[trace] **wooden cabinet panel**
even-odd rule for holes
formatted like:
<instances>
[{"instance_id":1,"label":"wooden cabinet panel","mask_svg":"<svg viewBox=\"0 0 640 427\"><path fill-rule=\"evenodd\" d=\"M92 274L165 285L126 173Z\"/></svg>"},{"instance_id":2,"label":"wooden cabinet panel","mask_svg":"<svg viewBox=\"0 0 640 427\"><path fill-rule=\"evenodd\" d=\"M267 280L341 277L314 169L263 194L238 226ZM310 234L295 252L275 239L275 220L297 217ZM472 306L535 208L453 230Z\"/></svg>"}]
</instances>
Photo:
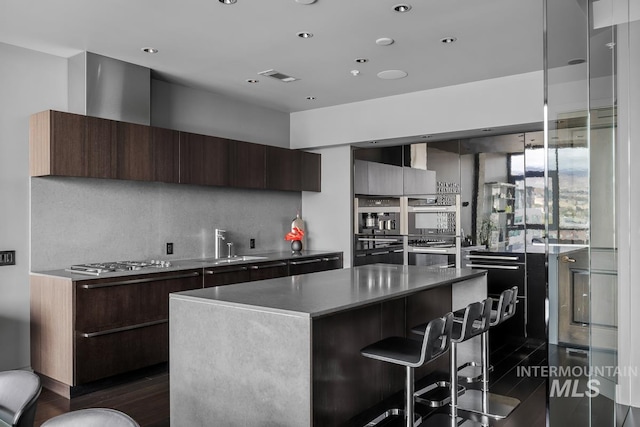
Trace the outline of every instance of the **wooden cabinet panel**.
<instances>
[{"instance_id":1,"label":"wooden cabinet panel","mask_svg":"<svg viewBox=\"0 0 640 427\"><path fill-rule=\"evenodd\" d=\"M109 334L87 337L76 334L75 343L76 352L75 369L75 384L81 384L146 367L151 366L168 361L168 323L161 323L155 325Z\"/></svg>"},{"instance_id":2,"label":"wooden cabinet panel","mask_svg":"<svg viewBox=\"0 0 640 427\"><path fill-rule=\"evenodd\" d=\"M105 280L79 281L76 286L76 319L75 328L78 333L93 333L118 328L141 324L157 320L168 319L168 293L200 288L203 284L199 271L185 271L165 274L161 276L153 275L123 277Z\"/></svg>"},{"instance_id":3,"label":"wooden cabinet panel","mask_svg":"<svg viewBox=\"0 0 640 427\"><path fill-rule=\"evenodd\" d=\"M206 185L212 185L223 186L229 184L229 168L228 141L224 139L216 137L180 132L180 183Z\"/></svg>"},{"instance_id":4,"label":"wooden cabinet panel","mask_svg":"<svg viewBox=\"0 0 640 427\"><path fill-rule=\"evenodd\" d=\"M116 179L151 181L154 177L153 163L151 147L151 136L150 127L137 124L121 122L116 122L117 129L116 146Z\"/></svg>"},{"instance_id":5,"label":"wooden cabinet panel","mask_svg":"<svg viewBox=\"0 0 640 427\"><path fill-rule=\"evenodd\" d=\"M249 266L250 276L250 280L261 280L282 277L288 276L288 263L284 261L276 261L272 262L268 262L264 263L256 264Z\"/></svg>"},{"instance_id":6,"label":"wooden cabinet panel","mask_svg":"<svg viewBox=\"0 0 640 427\"><path fill-rule=\"evenodd\" d=\"M266 188L275 190L301 191L301 156L300 151L292 150L276 147L268 146L266 149Z\"/></svg>"},{"instance_id":7,"label":"wooden cabinet panel","mask_svg":"<svg viewBox=\"0 0 640 427\"><path fill-rule=\"evenodd\" d=\"M251 281L251 275L248 266L244 265L242 266L233 266L219 267L204 269L204 287L209 287L233 284L237 283Z\"/></svg>"},{"instance_id":8,"label":"wooden cabinet panel","mask_svg":"<svg viewBox=\"0 0 640 427\"><path fill-rule=\"evenodd\" d=\"M266 186L266 146L258 144L249 143L240 141L229 141L230 147L229 146L230 181L230 185L234 187L264 189Z\"/></svg>"},{"instance_id":9,"label":"wooden cabinet panel","mask_svg":"<svg viewBox=\"0 0 640 427\"><path fill-rule=\"evenodd\" d=\"M310 273L342 268L343 266L342 254L337 253L333 254L315 257L297 258L290 260L289 265L289 274L293 275Z\"/></svg>"},{"instance_id":10,"label":"wooden cabinet panel","mask_svg":"<svg viewBox=\"0 0 640 427\"><path fill-rule=\"evenodd\" d=\"M304 191L308 191L321 192L321 154L300 151L301 161L301 189Z\"/></svg>"},{"instance_id":11,"label":"wooden cabinet panel","mask_svg":"<svg viewBox=\"0 0 640 427\"><path fill-rule=\"evenodd\" d=\"M153 181L157 181L171 183L178 183L180 166L179 151L180 132L164 128L151 127L151 154L153 166Z\"/></svg>"},{"instance_id":12,"label":"wooden cabinet panel","mask_svg":"<svg viewBox=\"0 0 640 427\"><path fill-rule=\"evenodd\" d=\"M116 148L117 122L115 121L86 116L86 123L85 148L85 176L97 178L116 178Z\"/></svg>"},{"instance_id":13,"label":"wooden cabinet panel","mask_svg":"<svg viewBox=\"0 0 640 427\"><path fill-rule=\"evenodd\" d=\"M85 176L85 171L84 161L85 157L85 135L86 129L85 125L86 117L80 115L64 113L49 110L32 115L30 119L29 139L30 143L30 176L39 176L55 175L64 176Z\"/></svg>"}]
</instances>

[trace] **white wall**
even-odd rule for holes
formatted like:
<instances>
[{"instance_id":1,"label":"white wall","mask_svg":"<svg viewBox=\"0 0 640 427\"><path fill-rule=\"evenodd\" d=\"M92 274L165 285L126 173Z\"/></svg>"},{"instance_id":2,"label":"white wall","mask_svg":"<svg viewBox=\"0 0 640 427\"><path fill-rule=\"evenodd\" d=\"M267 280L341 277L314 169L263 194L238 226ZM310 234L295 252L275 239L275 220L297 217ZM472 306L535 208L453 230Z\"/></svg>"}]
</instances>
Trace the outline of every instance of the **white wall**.
<instances>
[{"instance_id":1,"label":"white wall","mask_svg":"<svg viewBox=\"0 0 640 427\"><path fill-rule=\"evenodd\" d=\"M291 113L291 148L310 148L392 138L478 129L539 122L543 122L543 75L541 71L423 91L318 109Z\"/></svg>"},{"instance_id":2,"label":"white wall","mask_svg":"<svg viewBox=\"0 0 640 427\"><path fill-rule=\"evenodd\" d=\"M0 370L28 367L30 363L29 326L29 195L28 150L28 117L33 113L47 109L65 110L67 99L67 63L64 59L0 43L0 239L0 250L16 250L16 265L0 267L0 355Z\"/></svg>"},{"instance_id":3,"label":"white wall","mask_svg":"<svg viewBox=\"0 0 640 427\"><path fill-rule=\"evenodd\" d=\"M289 114L239 101L218 94L198 90L157 80L152 80L151 101L151 125L195 133L216 136L238 140L289 148Z\"/></svg>"},{"instance_id":4,"label":"white wall","mask_svg":"<svg viewBox=\"0 0 640 427\"><path fill-rule=\"evenodd\" d=\"M353 169L350 146L320 148L313 151L322 154L322 189L320 193L302 192L303 217L307 230L309 249L322 249L344 251L344 267L351 267L351 250L353 237L352 222L352 194L351 180Z\"/></svg>"}]
</instances>

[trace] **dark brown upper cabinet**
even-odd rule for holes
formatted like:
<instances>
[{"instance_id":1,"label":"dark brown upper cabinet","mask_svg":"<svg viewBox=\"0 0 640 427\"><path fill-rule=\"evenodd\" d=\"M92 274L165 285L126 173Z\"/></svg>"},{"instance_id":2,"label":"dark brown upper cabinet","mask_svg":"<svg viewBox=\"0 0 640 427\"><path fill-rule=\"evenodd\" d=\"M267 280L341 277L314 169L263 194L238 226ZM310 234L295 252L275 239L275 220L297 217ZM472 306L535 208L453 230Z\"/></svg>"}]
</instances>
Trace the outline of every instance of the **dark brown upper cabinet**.
<instances>
[{"instance_id":1,"label":"dark brown upper cabinet","mask_svg":"<svg viewBox=\"0 0 640 427\"><path fill-rule=\"evenodd\" d=\"M190 184L207 185L225 186L229 184L229 142L225 139L209 136L180 132L180 183Z\"/></svg>"},{"instance_id":2,"label":"dark brown upper cabinet","mask_svg":"<svg viewBox=\"0 0 640 427\"><path fill-rule=\"evenodd\" d=\"M153 181L172 183L179 183L180 159L179 160L180 148L179 144L180 138L180 132L163 128L151 127L151 154L153 166Z\"/></svg>"},{"instance_id":3,"label":"dark brown upper cabinet","mask_svg":"<svg viewBox=\"0 0 640 427\"><path fill-rule=\"evenodd\" d=\"M30 129L29 133L30 149L30 176L39 176L55 175L60 176L85 176L85 128L86 116L71 114L54 111L44 111L30 116Z\"/></svg>"},{"instance_id":4,"label":"dark brown upper cabinet","mask_svg":"<svg viewBox=\"0 0 640 427\"><path fill-rule=\"evenodd\" d=\"M230 186L240 188L294 191L321 191L321 158L319 154L209 136L49 110L32 115L30 119L30 176L70 176L165 182L203 185Z\"/></svg>"},{"instance_id":5,"label":"dark brown upper cabinet","mask_svg":"<svg viewBox=\"0 0 640 427\"><path fill-rule=\"evenodd\" d=\"M301 156L299 151L276 147L266 146L266 185L268 189L279 190L298 191L302 190L301 181Z\"/></svg>"},{"instance_id":6,"label":"dark brown upper cabinet","mask_svg":"<svg viewBox=\"0 0 640 427\"><path fill-rule=\"evenodd\" d=\"M116 161L117 151L117 123L116 121L87 116L86 121L85 144L85 154L84 158L85 168L85 176L95 178L115 178L117 173Z\"/></svg>"},{"instance_id":7,"label":"dark brown upper cabinet","mask_svg":"<svg viewBox=\"0 0 640 427\"><path fill-rule=\"evenodd\" d=\"M301 159L301 182L302 190L308 191L319 192L321 191L321 158L320 154L300 151Z\"/></svg>"},{"instance_id":8,"label":"dark brown upper cabinet","mask_svg":"<svg viewBox=\"0 0 640 427\"><path fill-rule=\"evenodd\" d=\"M151 131L149 126L122 122L117 122L117 137L115 142L116 148L116 179L150 181L154 179L154 167L152 154Z\"/></svg>"},{"instance_id":9,"label":"dark brown upper cabinet","mask_svg":"<svg viewBox=\"0 0 640 427\"><path fill-rule=\"evenodd\" d=\"M230 186L243 188L266 189L266 146L252 143L230 140L229 145L230 185Z\"/></svg>"}]
</instances>

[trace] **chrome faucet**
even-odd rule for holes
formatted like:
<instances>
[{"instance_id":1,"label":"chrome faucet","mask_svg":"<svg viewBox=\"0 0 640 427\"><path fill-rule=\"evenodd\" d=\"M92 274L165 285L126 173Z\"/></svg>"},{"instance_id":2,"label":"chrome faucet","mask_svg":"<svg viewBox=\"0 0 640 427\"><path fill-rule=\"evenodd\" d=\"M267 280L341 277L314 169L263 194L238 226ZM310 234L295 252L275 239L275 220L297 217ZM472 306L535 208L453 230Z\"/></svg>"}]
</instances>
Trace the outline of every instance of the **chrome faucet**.
<instances>
[{"instance_id":1,"label":"chrome faucet","mask_svg":"<svg viewBox=\"0 0 640 427\"><path fill-rule=\"evenodd\" d=\"M219 229L215 229L215 238L214 257L217 259L222 258L222 250L221 248L222 240L226 240L226 230Z\"/></svg>"}]
</instances>

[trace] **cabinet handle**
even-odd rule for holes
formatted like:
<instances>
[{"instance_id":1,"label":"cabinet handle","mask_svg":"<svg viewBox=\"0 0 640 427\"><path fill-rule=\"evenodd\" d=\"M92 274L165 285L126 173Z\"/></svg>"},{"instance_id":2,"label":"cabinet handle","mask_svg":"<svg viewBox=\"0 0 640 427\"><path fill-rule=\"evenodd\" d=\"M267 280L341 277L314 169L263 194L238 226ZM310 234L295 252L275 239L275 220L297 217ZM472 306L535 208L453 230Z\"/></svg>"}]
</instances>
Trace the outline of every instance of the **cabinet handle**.
<instances>
[{"instance_id":1,"label":"cabinet handle","mask_svg":"<svg viewBox=\"0 0 640 427\"><path fill-rule=\"evenodd\" d=\"M383 255L391 253L388 251L384 251L382 252L376 252L369 254L372 256L379 255Z\"/></svg>"},{"instance_id":2,"label":"cabinet handle","mask_svg":"<svg viewBox=\"0 0 640 427\"><path fill-rule=\"evenodd\" d=\"M278 267L283 266L287 266L287 263L283 262L278 262L280 263L276 263L267 265L254 265L250 266L251 269L256 270L266 268Z\"/></svg>"},{"instance_id":3,"label":"cabinet handle","mask_svg":"<svg viewBox=\"0 0 640 427\"><path fill-rule=\"evenodd\" d=\"M81 336L85 338L90 338L121 332L157 325L165 323L168 323L168 319L159 320L148 322L117 328L107 330L98 332L84 333L80 333Z\"/></svg>"},{"instance_id":4,"label":"cabinet handle","mask_svg":"<svg viewBox=\"0 0 640 427\"><path fill-rule=\"evenodd\" d=\"M320 262L323 260L319 258L319 259L306 260L298 261L291 261L290 264L293 265L300 265L314 263Z\"/></svg>"},{"instance_id":5,"label":"cabinet handle","mask_svg":"<svg viewBox=\"0 0 640 427\"><path fill-rule=\"evenodd\" d=\"M340 260L340 257L338 256L334 256L336 257L327 258L323 258L322 261L327 262L332 261L336 261Z\"/></svg>"},{"instance_id":6,"label":"cabinet handle","mask_svg":"<svg viewBox=\"0 0 640 427\"><path fill-rule=\"evenodd\" d=\"M493 265L480 264L466 264L466 267L471 268L493 269L512 270L517 270L521 268L518 266Z\"/></svg>"},{"instance_id":7,"label":"cabinet handle","mask_svg":"<svg viewBox=\"0 0 640 427\"><path fill-rule=\"evenodd\" d=\"M185 278L196 277L201 274L198 272L191 272L193 273L181 274L172 276L156 277L152 278L136 279L121 281L105 283L97 284L87 284L81 285L81 288L86 289L93 289L126 285L144 283L152 282L157 281L178 279Z\"/></svg>"},{"instance_id":8,"label":"cabinet handle","mask_svg":"<svg viewBox=\"0 0 640 427\"><path fill-rule=\"evenodd\" d=\"M204 274L209 275L220 274L245 271L249 268L245 266L241 267L232 269L224 269L224 271L209 270L205 270Z\"/></svg>"},{"instance_id":9,"label":"cabinet handle","mask_svg":"<svg viewBox=\"0 0 640 427\"><path fill-rule=\"evenodd\" d=\"M429 253L440 252L438 253L447 252L452 248L423 248L413 247L410 251L410 252L421 253Z\"/></svg>"},{"instance_id":10,"label":"cabinet handle","mask_svg":"<svg viewBox=\"0 0 640 427\"><path fill-rule=\"evenodd\" d=\"M568 257L570 256L565 255L566 256L562 256L561 261L567 263L575 263L576 259Z\"/></svg>"},{"instance_id":11,"label":"cabinet handle","mask_svg":"<svg viewBox=\"0 0 640 427\"><path fill-rule=\"evenodd\" d=\"M498 256L478 255L467 255L466 259L473 259L494 260L501 260L514 261L518 261L518 257L516 256Z\"/></svg>"},{"instance_id":12,"label":"cabinet handle","mask_svg":"<svg viewBox=\"0 0 640 427\"><path fill-rule=\"evenodd\" d=\"M398 249L393 251L395 253L403 253L404 251L404 249Z\"/></svg>"}]
</instances>

